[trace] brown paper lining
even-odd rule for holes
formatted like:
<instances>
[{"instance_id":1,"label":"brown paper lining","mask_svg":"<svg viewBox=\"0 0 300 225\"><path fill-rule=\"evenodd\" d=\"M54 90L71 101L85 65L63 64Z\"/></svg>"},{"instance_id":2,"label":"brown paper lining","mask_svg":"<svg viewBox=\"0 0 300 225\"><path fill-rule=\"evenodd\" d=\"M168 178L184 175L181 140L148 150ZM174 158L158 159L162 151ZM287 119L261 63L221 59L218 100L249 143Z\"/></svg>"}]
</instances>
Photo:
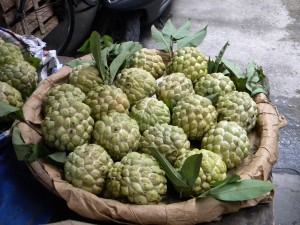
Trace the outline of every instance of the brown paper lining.
<instances>
[{"instance_id":1,"label":"brown paper lining","mask_svg":"<svg viewBox=\"0 0 300 225\"><path fill-rule=\"evenodd\" d=\"M203 200L199 201L192 199L185 201L167 204L162 203L157 205L143 205L125 204L114 200L102 198L90 193L74 187L62 179L62 172L56 167L39 160L28 165L35 177L48 189L62 198L65 199L70 209L84 217L101 221L111 221L121 223L150 224L193 224L218 220L224 214L235 212L243 208L254 206L261 202L271 202L273 197L273 192L263 197L247 201L239 202L221 202L209 197ZM285 120L278 112L276 106L272 104L264 94L259 94L255 98L258 108L259 114L256 128L249 135L251 146L251 152L241 165L234 170L243 179L253 179L268 180L272 167L278 158L278 133L280 128L286 124ZM49 89L56 85L68 82L68 78L71 68L65 67L53 75L46 80L42 82L26 103L23 108L26 120L38 128L43 118L41 113L42 99ZM37 143L41 141L41 136L27 125L19 124L22 136L26 143Z\"/></svg>"}]
</instances>

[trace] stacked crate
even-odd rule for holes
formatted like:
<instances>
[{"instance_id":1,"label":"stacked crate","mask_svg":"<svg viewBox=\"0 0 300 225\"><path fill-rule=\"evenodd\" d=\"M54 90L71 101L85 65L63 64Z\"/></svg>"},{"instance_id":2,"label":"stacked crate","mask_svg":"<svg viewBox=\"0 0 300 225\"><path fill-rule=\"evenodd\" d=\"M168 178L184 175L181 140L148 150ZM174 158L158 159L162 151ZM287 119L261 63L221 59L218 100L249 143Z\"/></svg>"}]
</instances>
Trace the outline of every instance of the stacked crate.
<instances>
[{"instance_id":1,"label":"stacked crate","mask_svg":"<svg viewBox=\"0 0 300 225\"><path fill-rule=\"evenodd\" d=\"M54 15L52 7L48 2L41 0L26 0L26 2L24 11L28 14L23 20L17 23L14 23L16 14L18 8L19 0L0 0L0 26L7 28L16 33L22 35L29 34L33 35L42 39L46 36L58 25L58 18Z\"/></svg>"}]
</instances>

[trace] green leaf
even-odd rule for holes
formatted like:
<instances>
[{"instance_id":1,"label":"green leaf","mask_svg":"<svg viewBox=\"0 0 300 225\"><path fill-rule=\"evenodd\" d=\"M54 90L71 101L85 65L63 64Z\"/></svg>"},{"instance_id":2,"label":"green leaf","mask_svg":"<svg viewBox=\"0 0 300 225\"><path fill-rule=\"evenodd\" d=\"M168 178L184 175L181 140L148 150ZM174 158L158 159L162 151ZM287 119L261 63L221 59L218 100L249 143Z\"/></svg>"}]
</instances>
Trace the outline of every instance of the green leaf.
<instances>
[{"instance_id":1,"label":"green leaf","mask_svg":"<svg viewBox=\"0 0 300 225\"><path fill-rule=\"evenodd\" d=\"M215 182L211 184L211 189L208 190L197 197L196 199L202 199L208 197L212 191L216 190L230 183L233 183L239 180L240 180L240 176L239 176L235 174L231 176L230 176L223 180Z\"/></svg>"},{"instance_id":2,"label":"green leaf","mask_svg":"<svg viewBox=\"0 0 300 225\"><path fill-rule=\"evenodd\" d=\"M252 91L252 82L253 78L255 80L256 71L257 67L256 63L253 63L253 62L249 64L246 71L246 75L247 79L246 86L247 90L251 93ZM256 78L256 82L254 81L255 83L258 82L259 78L258 81Z\"/></svg>"},{"instance_id":3,"label":"green leaf","mask_svg":"<svg viewBox=\"0 0 300 225\"><path fill-rule=\"evenodd\" d=\"M207 68L208 74L209 74L213 73L215 64L214 60L212 60L209 56L207 63Z\"/></svg>"},{"instance_id":4,"label":"green leaf","mask_svg":"<svg viewBox=\"0 0 300 225\"><path fill-rule=\"evenodd\" d=\"M93 31L90 38L90 44L91 52L93 56L97 67L100 72L102 79L105 80L105 76L107 69L106 71L105 65L102 60L107 56L102 56L102 52L101 50L102 44L99 32Z\"/></svg>"},{"instance_id":5,"label":"green leaf","mask_svg":"<svg viewBox=\"0 0 300 225\"><path fill-rule=\"evenodd\" d=\"M119 69L124 62L125 62L128 57L128 52L121 52L113 61L110 66L110 73L111 75L110 80L110 84L112 84L117 73L118 73Z\"/></svg>"},{"instance_id":6,"label":"green leaf","mask_svg":"<svg viewBox=\"0 0 300 225\"><path fill-rule=\"evenodd\" d=\"M270 191L276 188L276 185L271 183L267 181L257 180L240 180L240 181L229 183L217 189L213 190L209 192L209 195L215 198L216 199L226 201L242 201L256 198L260 196L262 196L266 194Z\"/></svg>"},{"instance_id":7,"label":"green leaf","mask_svg":"<svg viewBox=\"0 0 300 225\"><path fill-rule=\"evenodd\" d=\"M164 27L161 32L163 35L170 38L172 35L173 37L176 32L176 28L173 24L170 19L169 19L164 26Z\"/></svg>"},{"instance_id":8,"label":"green leaf","mask_svg":"<svg viewBox=\"0 0 300 225\"><path fill-rule=\"evenodd\" d=\"M175 40L176 41L186 37L189 33L189 31L191 27L192 23L191 23L190 19L178 29L177 28L177 31L175 27L175 32L172 32L174 33L169 36L173 35L172 36Z\"/></svg>"},{"instance_id":9,"label":"green leaf","mask_svg":"<svg viewBox=\"0 0 300 225\"><path fill-rule=\"evenodd\" d=\"M110 65L109 69L110 71L110 84L112 84L114 80L116 75L120 70L121 66L128 60L128 64L130 60L129 60L135 52L136 52L142 48L142 45L136 42L124 42L122 48L123 49L114 59Z\"/></svg>"},{"instance_id":10,"label":"green leaf","mask_svg":"<svg viewBox=\"0 0 300 225\"><path fill-rule=\"evenodd\" d=\"M157 160L165 172L168 178L172 183L172 184L180 189L187 188L189 188L189 186L180 173L175 169L173 167L169 162L157 149L153 147L149 147L149 149L151 152L151 153Z\"/></svg>"},{"instance_id":11,"label":"green leaf","mask_svg":"<svg viewBox=\"0 0 300 225\"><path fill-rule=\"evenodd\" d=\"M44 157L49 154L50 151L43 145L41 144L34 144L29 154L27 155L26 156L25 160L31 162L32 162Z\"/></svg>"},{"instance_id":12,"label":"green leaf","mask_svg":"<svg viewBox=\"0 0 300 225\"><path fill-rule=\"evenodd\" d=\"M53 153L47 156L50 158L50 159L58 163L63 164L65 163L67 156L66 152L57 152Z\"/></svg>"},{"instance_id":13,"label":"green leaf","mask_svg":"<svg viewBox=\"0 0 300 225\"><path fill-rule=\"evenodd\" d=\"M84 43L77 51L81 53L90 53L91 51L91 46L90 41L91 37L87 39ZM113 37L107 36L109 35L105 35L101 38L101 42L103 42L103 46L111 46L114 42L112 38Z\"/></svg>"},{"instance_id":14,"label":"green leaf","mask_svg":"<svg viewBox=\"0 0 300 225\"><path fill-rule=\"evenodd\" d=\"M12 140L13 146L18 160L21 161L25 161L32 162L37 160L49 154L50 151L43 145L39 143L37 144L29 144L25 143L21 135L21 133L18 127L14 127L13 129Z\"/></svg>"},{"instance_id":15,"label":"green leaf","mask_svg":"<svg viewBox=\"0 0 300 225\"><path fill-rule=\"evenodd\" d=\"M95 64L95 61L93 60L85 60L76 59L69 61L67 64L68 66L72 68L76 67L80 65L87 64Z\"/></svg>"},{"instance_id":16,"label":"green leaf","mask_svg":"<svg viewBox=\"0 0 300 225\"><path fill-rule=\"evenodd\" d=\"M219 93L215 93L208 96L204 96L207 98L211 101L214 106L217 102L220 96L220 94Z\"/></svg>"},{"instance_id":17,"label":"green leaf","mask_svg":"<svg viewBox=\"0 0 300 225\"><path fill-rule=\"evenodd\" d=\"M27 159L28 155L30 155L31 151L32 151L33 145L31 144L26 144L22 138L21 135L20 131L18 127L14 127L13 129L12 140L13 145L16 155L16 156L19 161L23 161Z\"/></svg>"},{"instance_id":18,"label":"green leaf","mask_svg":"<svg viewBox=\"0 0 300 225\"><path fill-rule=\"evenodd\" d=\"M77 51L77 52L84 53L89 53L91 51L90 48L90 38L88 38L83 44Z\"/></svg>"},{"instance_id":19,"label":"green leaf","mask_svg":"<svg viewBox=\"0 0 300 225\"><path fill-rule=\"evenodd\" d=\"M267 95L270 93L266 92L266 90L264 88L260 87L253 87L251 92L251 96L253 96L260 93L263 93Z\"/></svg>"},{"instance_id":20,"label":"green leaf","mask_svg":"<svg viewBox=\"0 0 300 225\"><path fill-rule=\"evenodd\" d=\"M221 181L214 182L211 186L213 187L211 188L220 187L221 187L229 183L233 183L239 181L241 179L239 175L235 174L232 174L234 175L228 177L225 179Z\"/></svg>"},{"instance_id":21,"label":"green leaf","mask_svg":"<svg viewBox=\"0 0 300 225\"><path fill-rule=\"evenodd\" d=\"M4 103L0 101L0 117L6 116L7 115L13 113L17 116L15 117L21 121L25 121L24 115L22 109L20 108L14 107L10 105Z\"/></svg>"},{"instance_id":22,"label":"green leaf","mask_svg":"<svg viewBox=\"0 0 300 225\"><path fill-rule=\"evenodd\" d=\"M15 114L17 119L20 121L24 122L25 120L24 114L22 109L19 110L14 112L14 114Z\"/></svg>"},{"instance_id":23,"label":"green leaf","mask_svg":"<svg viewBox=\"0 0 300 225\"><path fill-rule=\"evenodd\" d=\"M246 74L248 79L247 80L246 87L248 91L251 95L252 96L259 93L263 93L267 95L268 96L270 91L270 87L269 86L267 77L265 76L263 71L261 67L260 67L254 62L253 62L248 65Z\"/></svg>"},{"instance_id":24,"label":"green leaf","mask_svg":"<svg viewBox=\"0 0 300 225\"><path fill-rule=\"evenodd\" d=\"M231 75L233 75L239 78L243 78L245 77L241 68L228 60L224 59L222 59L222 63L225 68L229 71Z\"/></svg>"},{"instance_id":25,"label":"green leaf","mask_svg":"<svg viewBox=\"0 0 300 225\"><path fill-rule=\"evenodd\" d=\"M108 47L103 49L102 48L100 56L101 66L100 72L102 79L104 82L104 84L109 84L109 75L110 77L108 62L109 52L112 50L110 49L112 48Z\"/></svg>"},{"instance_id":26,"label":"green leaf","mask_svg":"<svg viewBox=\"0 0 300 225\"><path fill-rule=\"evenodd\" d=\"M214 71L212 72L218 72L218 70L222 60L222 58L225 52L227 47L229 46L229 42L226 42L222 49L220 51L215 61Z\"/></svg>"},{"instance_id":27,"label":"green leaf","mask_svg":"<svg viewBox=\"0 0 300 225\"><path fill-rule=\"evenodd\" d=\"M206 27L194 34L181 39L181 40L178 41L177 46L178 44L177 48L180 49L184 47L197 47L202 43L206 36L207 32L207 25Z\"/></svg>"},{"instance_id":28,"label":"green leaf","mask_svg":"<svg viewBox=\"0 0 300 225\"><path fill-rule=\"evenodd\" d=\"M231 79L234 83L236 87L237 91L242 91L240 92L246 91L246 89L247 77L240 78L233 76L230 77Z\"/></svg>"},{"instance_id":29,"label":"green leaf","mask_svg":"<svg viewBox=\"0 0 300 225\"><path fill-rule=\"evenodd\" d=\"M203 157L202 153L198 154L196 154L189 157L185 160L183 165L179 173L180 173L184 180L186 180L188 186L192 187L195 183L196 180L199 175L199 173L202 161L202 157Z\"/></svg>"},{"instance_id":30,"label":"green leaf","mask_svg":"<svg viewBox=\"0 0 300 225\"><path fill-rule=\"evenodd\" d=\"M41 59L36 57L32 57L28 56L30 57L25 57L25 61L26 61L31 65L37 69L40 68L41 64Z\"/></svg>"},{"instance_id":31,"label":"green leaf","mask_svg":"<svg viewBox=\"0 0 300 225\"><path fill-rule=\"evenodd\" d=\"M168 53L172 53L171 44L171 39L165 38L163 34L158 30L156 28L153 24L151 27L151 32L153 40L158 44L159 48L160 48L164 51Z\"/></svg>"},{"instance_id":32,"label":"green leaf","mask_svg":"<svg viewBox=\"0 0 300 225\"><path fill-rule=\"evenodd\" d=\"M108 35L104 35L102 38L103 45L106 47L109 47L114 45L114 41L112 37Z\"/></svg>"},{"instance_id":33,"label":"green leaf","mask_svg":"<svg viewBox=\"0 0 300 225\"><path fill-rule=\"evenodd\" d=\"M248 79L242 71L242 69L238 66L231 62L225 59L222 59L222 66L224 66L229 73L230 74L225 74L230 77L230 78L234 83L236 87L237 91L247 91L246 87L248 80Z\"/></svg>"},{"instance_id":34,"label":"green leaf","mask_svg":"<svg viewBox=\"0 0 300 225\"><path fill-rule=\"evenodd\" d=\"M120 43L122 44L117 44L115 48L115 51L112 53L116 56L121 53L125 51L127 52L131 51L132 48L134 48L134 46L140 46L142 45L137 42L129 41L125 42Z\"/></svg>"}]
</instances>

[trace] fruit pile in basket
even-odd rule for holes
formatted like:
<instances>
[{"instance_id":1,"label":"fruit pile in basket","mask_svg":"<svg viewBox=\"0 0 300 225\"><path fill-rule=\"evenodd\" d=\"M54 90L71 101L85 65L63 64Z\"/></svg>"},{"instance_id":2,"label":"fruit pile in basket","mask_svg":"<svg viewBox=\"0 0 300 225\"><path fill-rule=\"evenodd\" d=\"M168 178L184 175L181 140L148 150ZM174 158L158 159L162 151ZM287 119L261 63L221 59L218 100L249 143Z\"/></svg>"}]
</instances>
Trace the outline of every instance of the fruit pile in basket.
<instances>
[{"instance_id":1,"label":"fruit pile in basket","mask_svg":"<svg viewBox=\"0 0 300 225\"><path fill-rule=\"evenodd\" d=\"M7 42L0 38L0 103L9 105L13 107L20 108L22 107L24 103L36 88L38 81L38 74L35 67L25 60L19 48L15 45L11 43ZM0 118L0 130L8 124L12 123L16 117L13 115L8 115L2 116L5 112L1 109Z\"/></svg>"},{"instance_id":2,"label":"fruit pile in basket","mask_svg":"<svg viewBox=\"0 0 300 225\"><path fill-rule=\"evenodd\" d=\"M173 190L182 198L213 196L222 200L243 200L257 197L266 193L275 187L267 182L244 182L236 175L228 176L230 170L241 164L249 152L250 144L247 134L255 127L257 116L257 107L251 96L261 92L267 93L265 77L261 68L254 63L247 68L246 75L240 73L240 69L230 62L221 59L228 44L227 42L215 60L203 55L197 47L203 40L206 34L206 28L193 35L189 35L190 21L177 30L169 20L164 29L159 31L152 27L152 34L161 51L143 48L141 44L133 42L115 43L107 36L101 37L97 32L93 32L85 47L92 53L93 60L74 60L68 64L72 68L68 83L57 85L50 89L42 101L43 120L41 124L41 133L45 146L51 154L63 155L63 178L75 187L85 190L99 196L135 204L158 204ZM231 188L240 187L239 192L234 193L233 198L226 190L222 196L222 188L231 183Z\"/></svg>"}]
</instances>

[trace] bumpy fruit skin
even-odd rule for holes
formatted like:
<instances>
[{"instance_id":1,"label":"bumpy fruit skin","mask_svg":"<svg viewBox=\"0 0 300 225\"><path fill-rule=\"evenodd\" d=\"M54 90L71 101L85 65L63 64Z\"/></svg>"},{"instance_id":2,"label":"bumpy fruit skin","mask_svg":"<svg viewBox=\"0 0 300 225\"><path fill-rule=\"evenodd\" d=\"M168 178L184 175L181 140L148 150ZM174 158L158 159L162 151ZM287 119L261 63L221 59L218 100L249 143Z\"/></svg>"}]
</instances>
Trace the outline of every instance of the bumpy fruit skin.
<instances>
[{"instance_id":1,"label":"bumpy fruit skin","mask_svg":"<svg viewBox=\"0 0 300 225\"><path fill-rule=\"evenodd\" d=\"M118 161L129 152L134 151L138 149L140 136L139 127L136 121L130 118L127 114L114 112L103 117L95 123L93 134L93 142L100 145L105 148L110 155L114 161Z\"/></svg>"},{"instance_id":2,"label":"bumpy fruit skin","mask_svg":"<svg viewBox=\"0 0 300 225\"><path fill-rule=\"evenodd\" d=\"M22 61L18 63L13 65L14 64L7 64L2 66L0 72L0 80L9 84L18 90L22 95L23 99L25 99L29 97L35 89L37 85L38 79L38 75L35 68L25 61Z\"/></svg>"},{"instance_id":3,"label":"bumpy fruit skin","mask_svg":"<svg viewBox=\"0 0 300 225\"><path fill-rule=\"evenodd\" d=\"M195 89L195 93L202 96L206 96L217 93L221 95L225 95L225 94L236 90L235 86L233 82L228 76L226 76L222 73L212 73L200 78L195 84L194 89Z\"/></svg>"},{"instance_id":4,"label":"bumpy fruit skin","mask_svg":"<svg viewBox=\"0 0 300 225\"><path fill-rule=\"evenodd\" d=\"M95 65L86 64L82 64L73 68L71 73L69 77L69 83L79 88L86 94L94 88L103 84L103 82L100 76L100 73Z\"/></svg>"},{"instance_id":5,"label":"bumpy fruit skin","mask_svg":"<svg viewBox=\"0 0 300 225\"><path fill-rule=\"evenodd\" d=\"M178 72L183 73L185 74L187 78L191 79L193 83L195 83L197 79L201 78L207 74L207 62L205 57L199 50L194 47L185 47L181 49L180 49L174 53L174 55L169 63L167 67L167 73L169 74Z\"/></svg>"},{"instance_id":6,"label":"bumpy fruit skin","mask_svg":"<svg viewBox=\"0 0 300 225\"><path fill-rule=\"evenodd\" d=\"M50 89L47 93L43 99L43 112L45 116L48 113L49 109L53 105L58 103L62 100L67 100L74 99L79 102L83 102L86 97L86 95L78 88L70 84L65 84L58 85Z\"/></svg>"},{"instance_id":7,"label":"bumpy fruit skin","mask_svg":"<svg viewBox=\"0 0 300 225\"><path fill-rule=\"evenodd\" d=\"M41 127L42 135L44 139L46 144L57 149L61 151L72 151L78 146L82 145L86 143L90 140L93 129L94 121L90 115L90 108L85 104L81 102L77 102L76 104L72 104L69 108L60 108L54 111L48 113L42 122Z\"/></svg>"},{"instance_id":8,"label":"bumpy fruit skin","mask_svg":"<svg viewBox=\"0 0 300 225\"><path fill-rule=\"evenodd\" d=\"M216 107L218 112L218 121L224 120L237 122L240 126L241 126L248 132L255 126L258 112L256 104L253 99L252 99L248 93L244 92L233 91L223 96L220 96L217 103Z\"/></svg>"},{"instance_id":9,"label":"bumpy fruit skin","mask_svg":"<svg viewBox=\"0 0 300 225\"><path fill-rule=\"evenodd\" d=\"M130 104L128 99L125 93L121 89L114 86L106 85L102 85L104 86L99 86L95 88L88 93L84 102L85 103L90 106L92 110L91 115L95 120L99 120L100 119L104 116L108 114L113 112L124 113L128 114L129 112Z\"/></svg>"},{"instance_id":10,"label":"bumpy fruit skin","mask_svg":"<svg viewBox=\"0 0 300 225\"><path fill-rule=\"evenodd\" d=\"M162 198L167 192L167 181L165 177L165 173L160 167L158 163L155 158L147 154L140 153L136 152L132 152L124 156L120 162L116 162L113 167L109 171L107 178L107 185L106 185L108 197L114 199L123 200L125 199L131 203L143 205L152 204L156 204L160 202Z\"/></svg>"},{"instance_id":11,"label":"bumpy fruit skin","mask_svg":"<svg viewBox=\"0 0 300 225\"><path fill-rule=\"evenodd\" d=\"M146 130L149 126L152 126L158 123L159 124L165 123L169 124L170 123L171 117L169 109L163 102L156 99L157 98L152 98L148 97L143 99L138 102L133 106L132 107L129 116L137 121L139 126L140 130L141 133Z\"/></svg>"},{"instance_id":12,"label":"bumpy fruit skin","mask_svg":"<svg viewBox=\"0 0 300 225\"><path fill-rule=\"evenodd\" d=\"M188 136L190 140L200 140L204 135L217 121L217 112L215 108L212 104L210 100L204 97L195 94L186 97L181 100L177 104L173 109L172 116L172 125L178 126L182 128Z\"/></svg>"},{"instance_id":13,"label":"bumpy fruit skin","mask_svg":"<svg viewBox=\"0 0 300 225\"><path fill-rule=\"evenodd\" d=\"M145 48L142 48L142 49L135 53L131 61L131 67L140 68L141 68L151 73L154 78L157 79L161 77L164 73L166 67L161 56L157 54L158 53L154 50L149 49Z\"/></svg>"},{"instance_id":14,"label":"bumpy fruit skin","mask_svg":"<svg viewBox=\"0 0 300 225\"><path fill-rule=\"evenodd\" d=\"M105 183L108 171L113 165L113 161L104 148L98 145L94 144L85 144L75 148L75 150L68 155L65 162L64 167L64 171L65 179L74 186L92 193L98 195L102 192L105 187Z\"/></svg>"},{"instance_id":15,"label":"bumpy fruit skin","mask_svg":"<svg viewBox=\"0 0 300 225\"><path fill-rule=\"evenodd\" d=\"M184 132L182 128L175 126L167 124L156 124L155 126L151 126L146 130L144 132L141 138L139 150L144 153L151 154L150 148L153 147L157 149L161 154L165 156L168 161L173 165L178 156L184 152L190 150L190 143L188 140L187 136Z\"/></svg>"},{"instance_id":16,"label":"bumpy fruit skin","mask_svg":"<svg viewBox=\"0 0 300 225\"><path fill-rule=\"evenodd\" d=\"M0 82L0 102L2 102L9 105L20 108L22 108L23 104L23 102L22 97L20 92L8 84L4 82ZM0 123L9 122L13 121L16 118L12 115L8 115L6 116L0 117Z\"/></svg>"},{"instance_id":17,"label":"bumpy fruit skin","mask_svg":"<svg viewBox=\"0 0 300 225\"><path fill-rule=\"evenodd\" d=\"M186 77L183 73L175 73L168 75L165 79L158 84L156 91L156 95L158 99L163 101L164 103L168 105L175 106L178 101L187 96L195 93L193 87L191 80Z\"/></svg>"},{"instance_id":18,"label":"bumpy fruit skin","mask_svg":"<svg viewBox=\"0 0 300 225\"><path fill-rule=\"evenodd\" d=\"M179 171L183 165L185 160L189 157L193 155L202 153L203 156L199 174L195 182L195 183L191 189L182 189L182 196L197 196L201 194L210 189L212 184L215 182L220 181L225 179L227 170L226 165L220 156L214 152L203 149L199 150L200 149L192 149L194 150L184 152L183 154L179 156L175 162L174 167ZM181 190L176 190L179 192Z\"/></svg>"},{"instance_id":19,"label":"bumpy fruit skin","mask_svg":"<svg viewBox=\"0 0 300 225\"><path fill-rule=\"evenodd\" d=\"M15 65L19 64L20 62L24 61L23 55L22 54L19 48L15 45L11 43L2 43L0 46L0 67L1 67L8 64Z\"/></svg>"},{"instance_id":20,"label":"bumpy fruit skin","mask_svg":"<svg viewBox=\"0 0 300 225\"><path fill-rule=\"evenodd\" d=\"M60 110L64 108L68 108L72 107L72 106L77 104L78 100L79 99L73 98L63 98L63 97L56 100L50 102L52 103L47 106L47 110L44 115L46 116L47 114L52 112L55 111Z\"/></svg>"},{"instance_id":21,"label":"bumpy fruit skin","mask_svg":"<svg viewBox=\"0 0 300 225\"><path fill-rule=\"evenodd\" d=\"M0 45L5 43L5 42L0 36Z\"/></svg>"},{"instance_id":22,"label":"bumpy fruit skin","mask_svg":"<svg viewBox=\"0 0 300 225\"><path fill-rule=\"evenodd\" d=\"M147 71L143 69L139 68L126 68L128 69L124 69L116 76L115 85L123 90L123 91L127 96L131 106L138 102L140 100L147 97L151 97L155 93L156 87L156 82L154 77Z\"/></svg>"},{"instance_id":23,"label":"bumpy fruit skin","mask_svg":"<svg viewBox=\"0 0 300 225\"><path fill-rule=\"evenodd\" d=\"M248 138L247 133L244 129L235 122L220 121L206 133L201 142L201 148L212 151L217 154L221 156L227 167L229 169L233 168L238 165L242 163L243 159L246 157L250 147L250 143Z\"/></svg>"}]
</instances>

